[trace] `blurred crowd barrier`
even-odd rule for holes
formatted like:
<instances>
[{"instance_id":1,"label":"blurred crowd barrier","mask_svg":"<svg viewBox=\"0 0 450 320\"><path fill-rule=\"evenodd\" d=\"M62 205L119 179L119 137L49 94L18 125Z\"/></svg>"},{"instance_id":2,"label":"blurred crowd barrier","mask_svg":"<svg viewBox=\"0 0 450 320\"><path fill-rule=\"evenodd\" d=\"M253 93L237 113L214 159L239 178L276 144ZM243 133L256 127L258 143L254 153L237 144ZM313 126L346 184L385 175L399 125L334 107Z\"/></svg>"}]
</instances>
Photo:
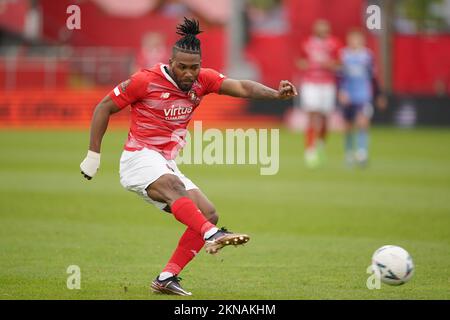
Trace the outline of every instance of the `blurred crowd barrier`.
<instances>
[{"instance_id":1,"label":"blurred crowd barrier","mask_svg":"<svg viewBox=\"0 0 450 320\"><path fill-rule=\"evenodd\" d=\"M85 128L89 126L95 105L112 89L107 87L97 87L95 88L73 89L51 89L43 90L39 89L15 90L4 91L0 96L0 127L20 128ZM244 100L225 96L211 95L206 97L198 108L193 119L204 121L204 127L226 127L230 125L242 127L258 127L274 125L278 123L277 117L266 115L252 115L245 112L246 104ZM129 108L128 108L112 116L110 126L126 128L129 123Z\"/></svg>"},{"instance_id":2,"label":"blurred crowd barrier","mask_svg":"<svg viewBox=\"0 0 450 320\"><path fill-rule=\"evenodd\" d=\"M0 57L0 88L6 90L33 89L77 88L108 85L113 85L128 78L133 60L130 49L122 48L96 47L71 47L67 46L41 47L19 47Z\"/></svg>"}]
</instances>

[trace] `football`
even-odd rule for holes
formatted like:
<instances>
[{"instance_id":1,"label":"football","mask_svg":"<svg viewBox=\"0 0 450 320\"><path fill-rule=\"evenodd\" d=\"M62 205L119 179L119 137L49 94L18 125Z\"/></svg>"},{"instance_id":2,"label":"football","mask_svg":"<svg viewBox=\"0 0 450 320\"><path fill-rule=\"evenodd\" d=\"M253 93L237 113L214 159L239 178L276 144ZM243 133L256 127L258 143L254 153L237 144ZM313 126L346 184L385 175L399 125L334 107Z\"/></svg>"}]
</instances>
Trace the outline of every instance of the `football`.
<instances>
[{"instance_id":1,"label":"football","mask_svg":"<svg viewBox=\"0 0 450 320\"><path fill-rule=\"evenodd\" d=\"M402 285L410 280L414 272L414 266L412 258L406 250L398 246L390 245L385 245L374 252L372 259L372 269L376 277L381 280L381 282L391 285Z\"/></svg>"}]
</instances>

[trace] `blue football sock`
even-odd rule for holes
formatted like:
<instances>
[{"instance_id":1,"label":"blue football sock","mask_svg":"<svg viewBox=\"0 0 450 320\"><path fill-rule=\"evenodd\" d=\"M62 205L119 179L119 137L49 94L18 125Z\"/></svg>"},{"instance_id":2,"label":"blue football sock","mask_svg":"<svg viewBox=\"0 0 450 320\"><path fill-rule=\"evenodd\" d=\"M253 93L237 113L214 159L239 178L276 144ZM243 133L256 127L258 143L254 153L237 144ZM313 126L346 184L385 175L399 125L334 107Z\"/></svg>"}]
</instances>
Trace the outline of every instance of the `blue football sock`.
<instances>
[{"instance_id":1,"label":"blue football sock","mask_svg":"<svg viewBox=\"0 0 450 320\"><path fill-rule=\"evenodd\" d=\"M353 132L350 131L345 133L345 153L348 154L352 152L353 150Z\"/></svg>"},{"instance_id":2,"label":"blue football sock","mask_svg":"<svg viewBox=\"0 0 450 320\"><path fill-rule=\"evenodd\" d=\"M368 153L368 134L367 130L363 129L359 129L357 135L357 149L365 152L366 156Z\"/></svg>"}]
</instances>

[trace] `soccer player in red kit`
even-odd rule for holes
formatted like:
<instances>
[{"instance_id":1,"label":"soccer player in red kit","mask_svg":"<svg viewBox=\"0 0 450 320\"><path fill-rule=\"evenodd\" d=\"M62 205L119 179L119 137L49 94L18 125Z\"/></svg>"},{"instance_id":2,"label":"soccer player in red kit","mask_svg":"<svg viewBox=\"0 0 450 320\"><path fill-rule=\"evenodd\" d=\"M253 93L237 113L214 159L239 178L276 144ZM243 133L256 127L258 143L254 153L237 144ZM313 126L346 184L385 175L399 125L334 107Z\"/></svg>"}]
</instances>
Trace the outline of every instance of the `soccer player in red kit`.
<instances>
[{"instance_id":1,"label":"soccer player in red kit","mask_svg":"<svg viewBox=\"0 0 450 320\"><path fill-rule=\"evenodd\" d=\"M161 209L173 214L176 219L187 227L167 265L151 284L152 291L159 293L181 295L192 295L180 286L178 275L204 246L207 253L215 254L226 245L241 245L249 240L249 235L233 233L216 227L218 216L213 205L194 183L180 172L174 160L185 143L186 129L191 117L205 95L215 93L245 98L259 98L288 99L297 95L295 87L289 81L281 81L277 91L253 81L229 79L215 70L201 67L201 52L200 41L196 36L200 32L198 21L185 18L184 23L177 27L177 34L182 36L174 45L168 65L160 63L149 69L142 69L116 87L96 106L91 125L89 151L80 166L83 176L89 180L95 175L100 165L100 152L101 142L107 127L110 115L131 105L131 125L120 161L120 181L125 188L140 195L143 199Z\"/></svg>"},{"instance_id":2,"label":"soccer player in red kit","mask_svg":"<svg viewBox=\"0 0 450 320\"><path fill-rule=\"evenodd\" d=\"M316 167L323 161L324 153L324 145L327 132L327 120L328 116L333 110L335 106L336 94L336 77L335 73L338 67L338 53L339 45L337 39L330 34L330 28L329 23L325 20L318 20L314 23L313 30L313 34L303 43L301 58L297 61L297 65L302 72L302 77L300 89L301 107L308 113L308 121L305 136L305 162L308 167Z\"/></svg>"}]
</instances>

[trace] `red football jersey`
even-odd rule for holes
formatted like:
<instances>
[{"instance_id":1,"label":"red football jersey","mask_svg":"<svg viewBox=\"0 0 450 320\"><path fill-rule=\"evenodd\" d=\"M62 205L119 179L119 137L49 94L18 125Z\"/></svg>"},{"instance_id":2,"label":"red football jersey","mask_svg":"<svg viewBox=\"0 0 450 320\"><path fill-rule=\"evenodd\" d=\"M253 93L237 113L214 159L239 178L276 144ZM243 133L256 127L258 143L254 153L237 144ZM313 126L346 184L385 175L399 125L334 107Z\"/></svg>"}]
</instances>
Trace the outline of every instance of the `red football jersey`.
<instances>
[{"instance_id":1,"label":"red football jersey","mask_svg":"<svg viewBox=\"0 0 450 320\"><path fill-rule=\"evenodd\" d=\"M322 65L338 58L339 44L336 38L330 36L324 39L313 36L307 39L302 48L302 55L308 62L308 68L304 71L302 79L306 82L321 83L335 83L335 73Z\"/></svg>"},{"instance_id":2,"label":"red football jersey","mask_svg":"<svg viewBox=\"0 0 450 320\"><path fill-rule=\"evenodd\" d=\"M146 148L158 151L167 159L175 159L179 151L185 144L185 138L187 131L187 126L192 117L193 113L200 103L203 97L210 93L218 93L225 76L212 69L201 68L198 78L193 84L189 92L182 91L168 73L167 65L159 63L150 69L143 69L133 74L131 78L114 88L109 94L118 107L122 108L131 105L131 123L128 138L123 149L130 151L140 150Z\"/></svg>"}]
</instances>

